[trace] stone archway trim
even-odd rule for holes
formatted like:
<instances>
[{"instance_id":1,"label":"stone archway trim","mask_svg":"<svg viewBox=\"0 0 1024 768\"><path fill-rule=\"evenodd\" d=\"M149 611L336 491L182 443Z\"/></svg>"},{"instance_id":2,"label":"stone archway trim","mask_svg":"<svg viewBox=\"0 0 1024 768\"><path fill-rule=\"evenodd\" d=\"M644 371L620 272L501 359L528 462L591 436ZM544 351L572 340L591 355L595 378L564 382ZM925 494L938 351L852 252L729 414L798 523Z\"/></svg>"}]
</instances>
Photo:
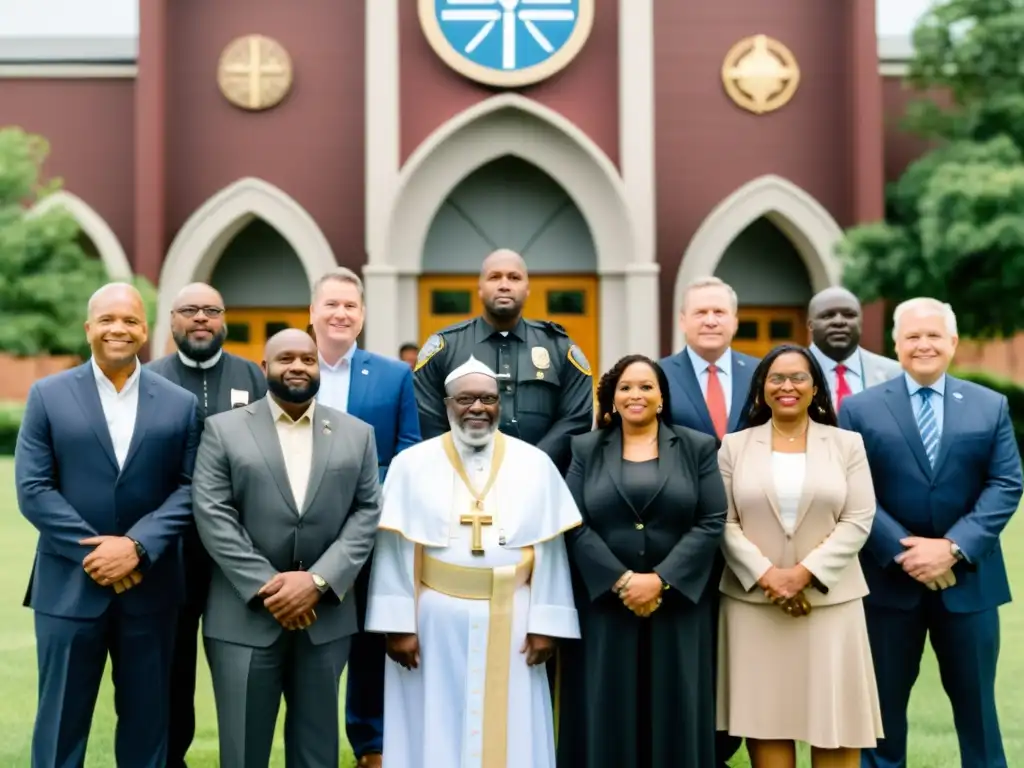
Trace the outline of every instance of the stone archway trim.
<instances>
[{"instance_id":1,"label":"stone archway trim","mask_svg":"<svg viewBox=\"0 0 1024 768\"><path fill-rule=\"evenodd\" d=\"M39 201L30 211L30 215L39 215L57 208L62 208L77 221L82 231L94 244L110 278L115 281L128 281L132 279L133 271L125 251L118 238L111 228L99 213L77 195L65 190L59 190Z\"/></svg>"},{"instance_id":2,"label":"stone archway trim","mask_svg":"<svg viewBox=\"0 0 1024 768\"><path fill-rule=\"evenodd\" d=\"M843 230L828 211L814 198L795 184L777 175L765 175L748 182L716 206L704 220L691 240L678 271L673 300L673 350L679 350L685 342L677 319L681 310L685 287L694 279L713 275L728 246L749 225L762 216L769 218L793 242L807 269L812 287L816 291L840 284L842 268L835 250L843 235Z\"/></svg>"},{"instance_id":3,"label":"stone archway trim","mask_svg":"<svg viewBox=\"0 0 1024 768\"><path fill-rule=\"evenodd\" d=\"M580 128L555 111L517 93L503 93L483 101L457 115L436 130L413 152L399 174L397 187L385 226L384 248L370 253L370 264L391 266L406 274L418 274L423 243L434 215L456 185L474 170L503 155L514 155L535 165L553 177L576 203L591 229L597 251L599 271L622 273L634 260L636 248L634 227L621 177L608 157ZM531 118L531 130L523 131L523 117Z\"/></svg>"},{"instance_id":4,"label":"stone archway trim","mask_svg":"<svg viewBox=\"0 0 1024 768\"><path fill-rule=\"evenodd\" d=\"M164 260L159 281L159 301L157 322L152 338L152 349L162 353L170 340L170 309L177 293L191 282L209 280L218 261L231 239L255 218L260 218L273 227L290 243L303 267L311 285L324 273L336 267L337 262L329 242L311 215L294 199L276 186L258 178L246 177L231 184L210 198L192 214L178 232Z\"/></svg>"}]
</instances>

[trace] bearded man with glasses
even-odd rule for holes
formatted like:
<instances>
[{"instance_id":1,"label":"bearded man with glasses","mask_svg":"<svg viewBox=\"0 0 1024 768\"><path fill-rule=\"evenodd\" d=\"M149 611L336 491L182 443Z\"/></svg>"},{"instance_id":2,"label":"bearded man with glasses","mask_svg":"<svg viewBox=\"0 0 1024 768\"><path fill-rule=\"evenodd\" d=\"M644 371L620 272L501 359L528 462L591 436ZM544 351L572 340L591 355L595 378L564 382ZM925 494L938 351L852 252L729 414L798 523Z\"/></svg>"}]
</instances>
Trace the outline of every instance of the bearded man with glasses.
<instances>
[{"instance_id":1,"label":"bearded man with glasses","mask_svg":"<svg viewBox=\"0 0 1024 768\"><path fill-rule=\"evenodd\" d=\"M186 286L176 297L171 309L171 328L177 351L149 363L146 367L195 395L198 401L197 413L201 432L207 417L260 400L267 394L266 378L256 364L222 350L227 334L224 303L220 293L207 284L196 283ZM206 602L212 567L211 561L200 541L193 521L183 538L186 591L186 602L180 612L172 666L168 768L184 768L186 754L193 739L195 727L194 700L199 622Z\"/></svg>"}]
</instances>

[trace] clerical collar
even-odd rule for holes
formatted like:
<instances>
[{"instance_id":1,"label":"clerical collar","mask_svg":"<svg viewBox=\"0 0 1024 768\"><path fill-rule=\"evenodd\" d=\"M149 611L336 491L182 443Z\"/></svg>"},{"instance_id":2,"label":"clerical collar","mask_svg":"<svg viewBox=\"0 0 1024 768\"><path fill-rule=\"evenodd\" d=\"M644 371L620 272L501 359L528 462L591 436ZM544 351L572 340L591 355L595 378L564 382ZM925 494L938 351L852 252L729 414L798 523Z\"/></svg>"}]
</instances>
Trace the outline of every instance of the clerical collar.
<instances>
[{"instance_id":1,"label":"clerical collar","mask_svg":"<svg viewBox=\"0 0 1024 768\"><path fill-rule=\"evenodd\" d=\"M181 362L188 367L203 369L209 369L215 366L221 359L223 350L221 349L211 358L204 362L199 362L187 357L178 349L178 356Z\"/></svg>"}]
</instances>

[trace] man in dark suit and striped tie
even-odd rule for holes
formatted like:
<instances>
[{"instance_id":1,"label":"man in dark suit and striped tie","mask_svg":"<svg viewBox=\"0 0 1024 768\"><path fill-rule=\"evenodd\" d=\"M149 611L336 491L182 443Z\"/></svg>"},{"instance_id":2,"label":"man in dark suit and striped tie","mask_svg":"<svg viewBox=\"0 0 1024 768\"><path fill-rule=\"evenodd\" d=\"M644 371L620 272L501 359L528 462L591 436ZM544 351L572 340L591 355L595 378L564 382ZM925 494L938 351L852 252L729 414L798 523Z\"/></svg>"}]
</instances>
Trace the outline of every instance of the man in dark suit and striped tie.
<instances>
[{"instance_id":1,"label":"man in dark suit and striped tie","mask_svg":"<svg viewBox=\"0 0 1024 768\"><path fill-rule=\"evenodd\" d=\"M885 733L875 749L862 751L863 768L897 768L906 765L908 700L917 677L925 642L929 636L952 708L963 766L1006 767L996 705L995 684L999 644L999 607L1011 599L999 537L1023 497L1021 466L1006 396L947 374L957 343L956 317L949 305L926 297L899 304L894 313L894 340L904 375L846 398L839 414L840 426L863 435L877 501L874 523L859 559L870 591L864 602Z\"/></svg>"}]
</instances>

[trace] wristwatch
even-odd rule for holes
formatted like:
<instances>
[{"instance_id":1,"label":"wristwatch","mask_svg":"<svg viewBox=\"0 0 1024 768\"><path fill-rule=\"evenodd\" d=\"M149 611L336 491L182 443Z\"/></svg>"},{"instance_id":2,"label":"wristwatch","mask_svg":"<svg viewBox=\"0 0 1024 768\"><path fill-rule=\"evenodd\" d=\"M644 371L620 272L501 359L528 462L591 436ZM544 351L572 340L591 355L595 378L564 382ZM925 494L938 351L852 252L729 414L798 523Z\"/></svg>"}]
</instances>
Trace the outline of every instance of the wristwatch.
<instances>
[{"instance_id":1,"label":"wristwatch","mask_svg":"<svg viewBox=\"0 0 1024 768\"><path fill-rule=\"evenodd\" d=\"M136 554L140 562L140 563L145 561L147 554L146 550L142 544L138 540L130 539L133 543L135 547Z\"/></svg>"},{"instance_id":2,"label":"wristwatch","mask_svg":"<svg viewBox=\"0 0 1024 768\"><path fill-rule=\"evenodd\" d=\"M950 549L951 555L955 558L957 562L963 561L965 559L965 555L959 546L954 542L950 542Z\"/></svg>"},{"instance_id":3,"label":"wristwatch","mask_svg":"<svg viewBox=\"0 0 1024 768\"><path fill-rule=\"evenodd\" d=\"M314 584L319 592L322 594L328 589L328 585L326 581L319 575L311 572L310 575Z\"/></svg>"}]
</instances>

